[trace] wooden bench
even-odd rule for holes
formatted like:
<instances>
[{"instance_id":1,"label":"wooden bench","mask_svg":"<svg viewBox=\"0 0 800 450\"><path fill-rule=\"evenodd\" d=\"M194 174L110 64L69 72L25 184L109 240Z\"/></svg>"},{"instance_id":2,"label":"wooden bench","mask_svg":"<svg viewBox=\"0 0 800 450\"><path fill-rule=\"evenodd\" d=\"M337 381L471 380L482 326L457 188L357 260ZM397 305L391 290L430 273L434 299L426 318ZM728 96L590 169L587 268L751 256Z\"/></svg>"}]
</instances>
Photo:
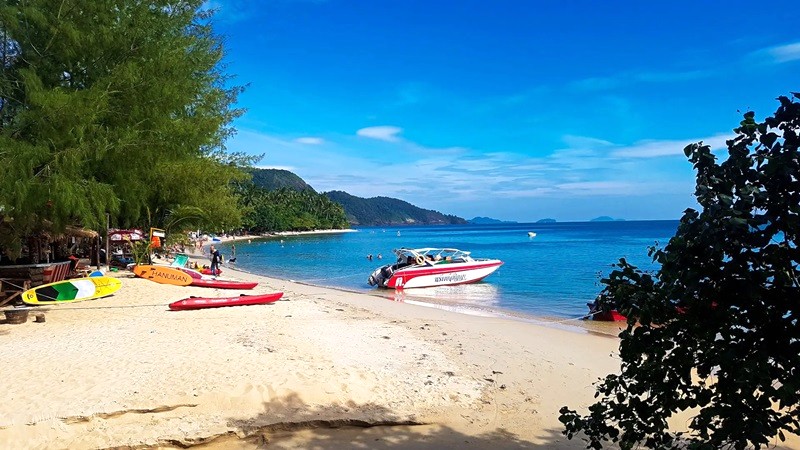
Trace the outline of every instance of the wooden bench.
<instances>
[{"instance_id":1,"label":"wooden bench","mask_svg":"<svg viewBox=\"0 0 800 450\"><path fill-rule=\"evenodd\" d=\"M13 302L21 302L21 294L25 291L31 288L31 279L8 278L0 279L0 307Z\"/></svg>"}]
</instances>

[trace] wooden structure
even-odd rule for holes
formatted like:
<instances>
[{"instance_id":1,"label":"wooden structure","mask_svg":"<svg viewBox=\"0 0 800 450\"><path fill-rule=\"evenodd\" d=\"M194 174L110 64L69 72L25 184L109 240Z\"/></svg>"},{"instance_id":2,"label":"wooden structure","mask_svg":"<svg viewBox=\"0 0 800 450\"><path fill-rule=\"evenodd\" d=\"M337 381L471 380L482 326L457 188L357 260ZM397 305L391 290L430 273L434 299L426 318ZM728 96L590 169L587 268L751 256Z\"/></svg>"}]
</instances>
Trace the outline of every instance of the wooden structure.
<instances>
[{"instance_id":1,"label":"wooden structure","mask_svg":"<svg viewBox=\"0 0 800 450\"><path fill-rule=\"evenodd\" d=\"M30 288L80 275L75 269L81 265L87 270L90 263L97 265L99 261L99 234L95 231L68 225L60 234L47 230L49 226L46 222L45 230L30 236L24 242L20 258L13 260L5 258L0 266L0 306L13 303L21 302L20 294ZM4 257L2 253L0 248L0 257Z\"/></svg>"},{"instance_id":2,"label":"wooden structure","mask_svg":"<svg viewBox=\"0 0 800 450\"><path fill-rule=\"evenodd\" d=\"M22 279L0 279L0 307L10 303L21 300L21 294L26 290L30 289L31 285L30 280Z\"/></svg>"},{"instance_id":3,"label":"wooden structure","mask_svg":"<svg viewBox=\"0 0 800 450\"><path fill-rule=\"evenodd\" d=\"M58 281L64 280L70 272L70 267L71 261L64 261L55 263L12 265L0 266L0 306L16 302L20 300L20 294L30 288Z\"/></svg>"}]
</instances>

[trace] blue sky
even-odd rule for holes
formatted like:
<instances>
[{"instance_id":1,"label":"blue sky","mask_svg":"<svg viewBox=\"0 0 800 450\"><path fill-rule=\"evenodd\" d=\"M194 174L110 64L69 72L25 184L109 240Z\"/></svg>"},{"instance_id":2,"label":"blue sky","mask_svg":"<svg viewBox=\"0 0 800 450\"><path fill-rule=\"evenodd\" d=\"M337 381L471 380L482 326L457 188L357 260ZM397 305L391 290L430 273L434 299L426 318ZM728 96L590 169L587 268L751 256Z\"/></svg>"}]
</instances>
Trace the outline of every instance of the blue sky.
<instances>
[{"instance_id":1,"label":"blue sky","mask_svg":"<svg viewBox=\"0 0 800 450\"><path fill-rule=\"evenodd\" d=\"M227 72L235 76L234 84L249 85L238 101L248 112L233 124L239 132L226 143L229 150L265 155L257 166L292 170L319 191L342 190L361 197L389 196L460 217L488 216L504 220L533 221L547 217L563 221L588 220L601 215L627 219L678 219L685 208L693 206L694 174L682 151L684 145L701 140L720 150L745 111L753 109L760 120L777 109L776 97L800 89L800 35L794 19L800 10L796 2L776 1L761 5L751 2L693 2L503 1L273 0L269 1L213 0L215 31L225 38Z\"/></svg>"}]
</instances>

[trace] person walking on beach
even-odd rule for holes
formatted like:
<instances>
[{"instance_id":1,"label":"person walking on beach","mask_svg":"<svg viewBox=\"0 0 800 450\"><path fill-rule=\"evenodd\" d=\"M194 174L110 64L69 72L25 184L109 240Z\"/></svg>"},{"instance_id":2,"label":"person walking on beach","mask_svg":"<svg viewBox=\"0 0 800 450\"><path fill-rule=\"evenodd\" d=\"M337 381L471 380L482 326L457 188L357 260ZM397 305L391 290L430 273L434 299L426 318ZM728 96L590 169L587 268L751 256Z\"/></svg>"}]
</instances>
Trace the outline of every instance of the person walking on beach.
<instances>
[{"instance_id":1,"label":"person walking on beach","mask_svg":"<svg viewBox=\"0 0 800 450\"><path fill-rule=\"evenodd\" d=\"M220 252L216 249L214 245L211 245L210 248L211 264L210 269L213 276L217 275L221 258Z\"/></svg>"}]
</instances>

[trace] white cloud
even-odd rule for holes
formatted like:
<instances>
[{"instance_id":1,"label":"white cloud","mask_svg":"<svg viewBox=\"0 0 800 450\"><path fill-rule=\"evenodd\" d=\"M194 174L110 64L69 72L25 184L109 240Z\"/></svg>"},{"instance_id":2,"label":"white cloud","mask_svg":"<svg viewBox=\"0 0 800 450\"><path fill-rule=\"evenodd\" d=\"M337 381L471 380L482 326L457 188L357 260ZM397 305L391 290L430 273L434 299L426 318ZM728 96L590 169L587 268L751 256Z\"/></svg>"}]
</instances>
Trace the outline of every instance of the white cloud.
<instances>
[{"instance_id":1,"label":"white cloud","mask_svg":"<svg viewBox=\"0 0 800 450\"><path fill-rule=\"evenodd\" d=\"M643 72L632 75L637 81L656 83L690 81L700 79L708 78L714 75L714 72L710 70L692 70L694 71L672 72Z\"/></svg>"},{"instance_id":2,"label":"white cloud","mask_svg":"<svg viewBox=\"0 0 800 450\"><path fill-rule=\"evenodd\" d=\"M770 56L775 63L784 63L797 60L800 60L800 42L768 48L763 50L766 54Z\"/></svg>"},{"instance_id":3,"label":"white cloud","mask_svg":"<svg viewBox=\"0 0 800 450\"><path fill-rule=\"evenodd\" d=\"M315 145L320 145L324 143L324 139L316 137L301 137L296 139L293 141L300 144Z\"/></svg>"},{"instance_id":4,"label":"white cloud","mask_svg":"<svg viewBox=\"0 0 800 450\"><path fill-rule=\"evenodd\" d=\"M390 142L398 142L401 140L397 135L402 132L402 128L391 126L376 126L372 127L368 127L360 129L355 133L359 136Z\"/></svg>"},{"instance_id":5,"label":"white cloud","mask_svg":"<svg viewBox=\"0 0 800 450\"><path fill-rule=\"evenodd\" d=\"M569 191L575 193L583 193L595 195L611 191L617 193L631 189L631 183L616 181L587 181L583 182L564 183L555 185L558 190Z\"/></svg>"},{"instance_id":6,"label":"white cloud","mask_svg":"<svg viewBox=\"0 0 800 450\"><path fill-rule=\"evenodd\" d=\"M718 149L725 146L725 141L733 136L727 135L715 135L710 137L699 139L673 140L642 141L628 147L619 148L612 152L611 156L619 158L651 158L669 156L684 156L683 149L689 144L703 141L704 144L709 145L714 149Z\"/></svg>"},{"instance_id":7,"label":"white cloud","mask_svg":"<svg viewBox=\"0 0 800 450\"><path fill-rule=\"evenodd\" d=\"M638 83L664 83L681 82L707 78L714 76L714 72L710 70L693 70L691 71L674 71L652 72L623 72L611 77L593 77L572 81L566 86L571 90L579 92L594 92L607 91Z\"/></svg>"},{"instance_id":8,"label":"white cloud","mask_svg":"<svg viewBox=\"0 0 800 450\"><path fill-rule=\"evenodd\" d=\"M482 152L463 147L438 148L426 146L397 137L400 128L386 126L359 130L358 136L328 136L318 145L303 144L295 137L288 138L242 129L229 147L233 150L245 149L266 153L261 167L279 168L293 171L318 191L342 190L360 197L386 196L402 199L418 206L451 214L491 215L500 210L533 215L546 204L565 210L576 202L599 202L594 207L597 212L582 212L589 216L609 213L599 204L613 199L623 205L629 199L647 196L684 196L690 201L692 189L692 168L683 158L663 158L658 156L681 155L684 145L701 139L638 142L628 147L604 140L581 136L564 136L568 145L547 155L531 156L509 152ZM702 139L713 147L727 136L720 135Z\"/></svg>"},{"instance_id":9,"label":"white cloud","mask_svg":"<svg viewBox=\"0 0 800 450\"><path fill-rule=\"evenodd\" d=\"M568 146L572 148L593 147L606 147L615 145L612 142L605 140L592 137L581 136L571 135L565 135L561 138Z\"/></svg>"}]
</instances>

